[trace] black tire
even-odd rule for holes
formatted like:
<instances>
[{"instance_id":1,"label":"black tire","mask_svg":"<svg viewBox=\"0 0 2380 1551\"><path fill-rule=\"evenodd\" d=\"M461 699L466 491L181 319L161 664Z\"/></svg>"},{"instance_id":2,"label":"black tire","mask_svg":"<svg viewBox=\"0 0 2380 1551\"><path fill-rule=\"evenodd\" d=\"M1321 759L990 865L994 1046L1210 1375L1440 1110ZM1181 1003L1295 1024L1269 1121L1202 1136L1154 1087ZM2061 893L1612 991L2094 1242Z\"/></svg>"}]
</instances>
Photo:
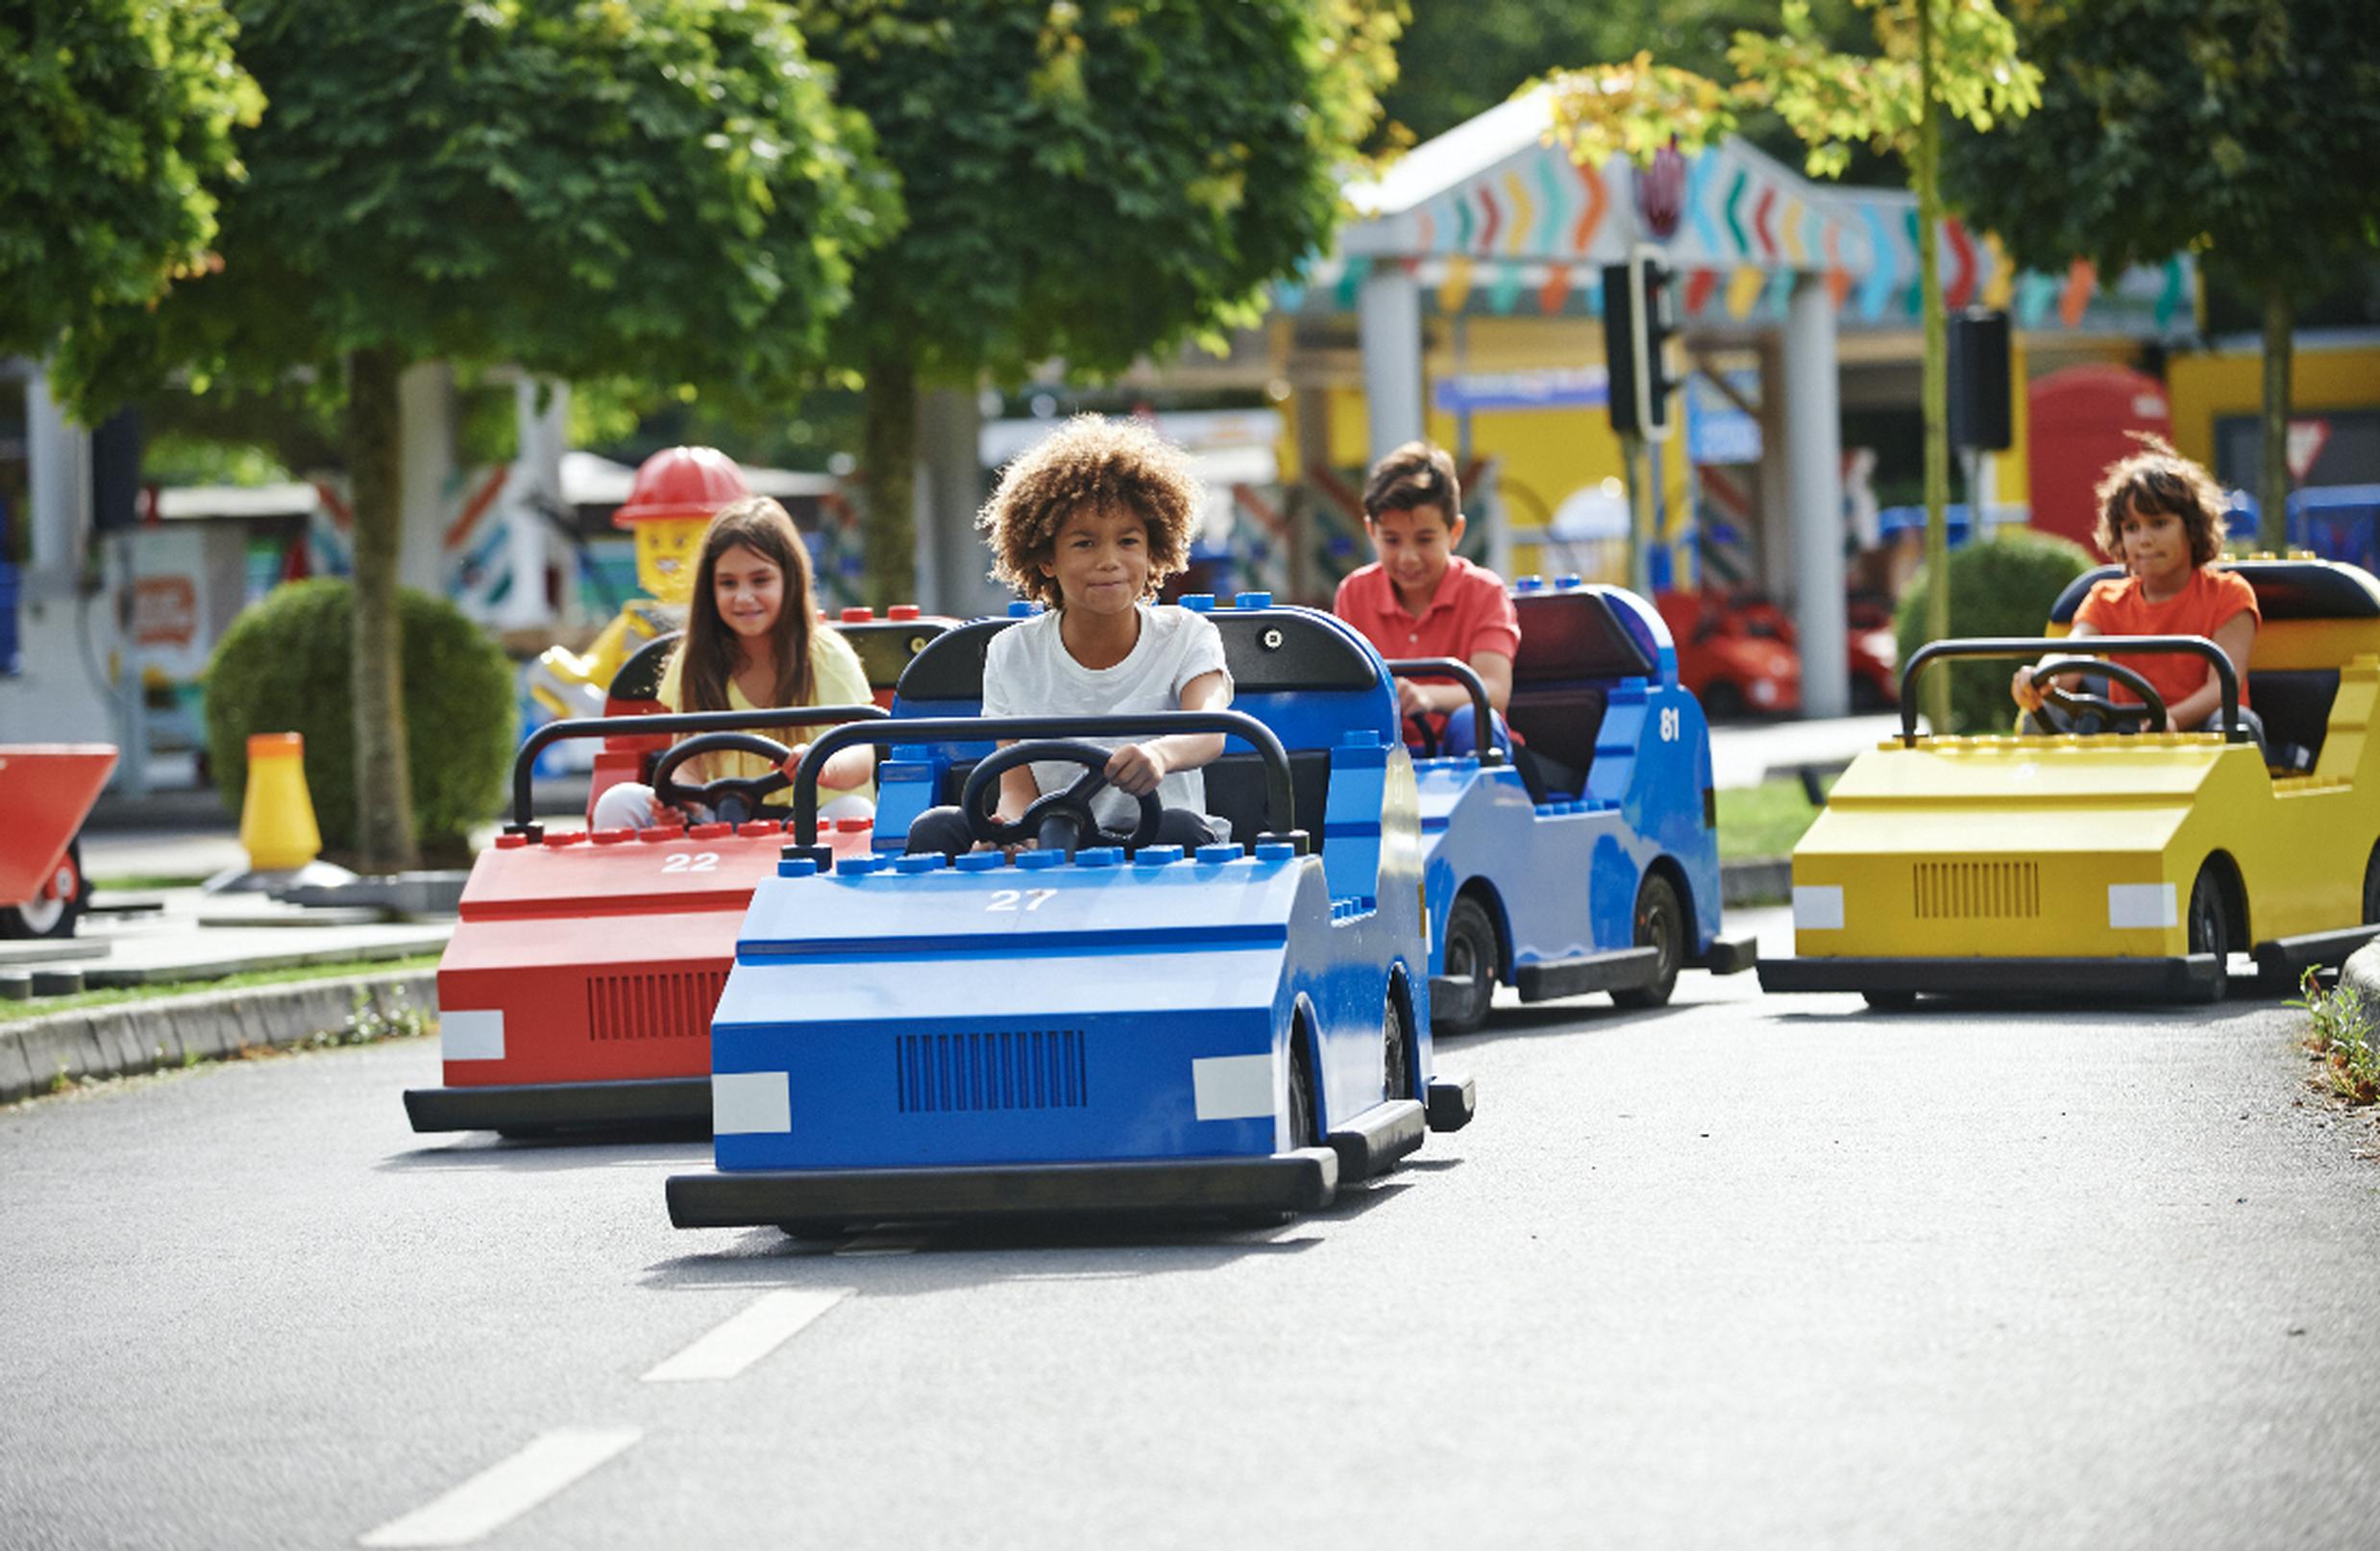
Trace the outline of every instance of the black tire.
<instances>
[{"instance_id":1,"label":"black tire","mask_svg":"<svg viewBox=\"0 0 2380 1551\"><path fill-rule=\"evenodd\" d=\"M1477 1031L1486 1021L1492 1000L1500 956L1497 935L1486 908L1475 898L1467 896L1456 899L1446 922L1445 968L1448 976L1469 975L1473 983L1469 992L1433 997L1432 1027L1439 1035L1460 1035Z\"/></svg>"},{"instance_id":2,"label":"black tire","mask_svg":"<svg viewBox=\"0 0 2380 1551\"><path fill-rule=\"evenodd\" d=\"M1717 680L1708 684L1699 698L1707 723L1741 720L1747 713L1747 704L1741 692L1730 681Z\"/></svg>"},{"instance_id":3,"label":"black tire","mask_svg":"<svg viewBox=\"0 0 2380 1551\"><path fill-rule=\"evenodd\" d=\"M2365 924L2380 923L2380 842L2376 842L2368 859L2363 884L2362 899L2362 920Z\"/></svg>"},{"instance_id":4,"label":"black tire","mask_svg":"<svg viewBox=\"0 0 2380 1551\"><path fill-rule=\"evenodd\" d=\"M1289 1145L1292 1150L1316 1146L1322 1144L1306 1026L1301 1022L1293 1025L1289 1058L1289 1091L1290 1125Z\"/></svg>"},{"instance_id":5,"label":"black tire","mask_svg":"<svg viewBox=\"0 0 2380 1551\"><path fill-rule=\"evenodd\" d=\"M2231 903L2225 881L2212 857L2198 871L2191 890L2187 921L2189 953L2212 952L2216 960L2216 975L2208 999L2221 1001L2226 994L2228 982L2227 955L2232 945L2235 928L2231 919Z\"/></svg>"},{"instance_id":6,"label":"black tire","mask_svg":"<svg viewBox=\"0 0 2380 1551\"><path fill-rule=\"evenodd\" d=\"M1916 1001L1916 993L1896 991L1864 991L1862 996L1870 1009L1881 1013L1893 1013L1905 1012L1913 1009Z\"/></svg>"},{"instance_id":7,"label":"black tire","mask_svg":"<svg viewBox=\"0 0 2380 1551\"><path fill-rule=\"evenodd\" d=\"M1383 1016L1384 1100L1409 1098L1414 1096L1413 1071L1415 1064L1415 1053L1409 1022L1393 983L1385 999Z\"/></svg>"},{"instance_id":8,"label":"black tire","mask_svg":"<svg viewBox=\"0 0 2380 1551\"><path fill-rule=\"evenodd\" d=\"M1687 927L1683 908L1674 885L1663 875L1653 872L1641 883L1634 909L1634 944L1638 947L1654 947L1659 950L1658 972L1651 984L1612 992L1614 1003L1625 1008L1656 1008L1669 1002L1684 955Z\"/></svg>"},{"instance_id":9,"label":"black tire","mask_svg":"<svg viewBox=\"0 0 2380 1551\"><path fill-rule=\"evenodd\" d=\"M60 939L72 937L89 898L90 884L80 866L79 836L70 842L57 875L66 880L66 894L49 900L37 897L18 906L0 908L0 939Z\"/></svg>"}]
</instances>

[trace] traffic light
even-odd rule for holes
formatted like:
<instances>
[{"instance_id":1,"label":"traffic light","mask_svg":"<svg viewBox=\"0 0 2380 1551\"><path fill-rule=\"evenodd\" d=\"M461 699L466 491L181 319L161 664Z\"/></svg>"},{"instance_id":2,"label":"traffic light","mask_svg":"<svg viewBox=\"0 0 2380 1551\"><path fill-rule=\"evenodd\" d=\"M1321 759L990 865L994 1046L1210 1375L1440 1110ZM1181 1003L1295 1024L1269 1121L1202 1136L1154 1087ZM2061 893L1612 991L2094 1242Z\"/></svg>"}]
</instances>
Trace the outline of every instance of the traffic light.
<instances>
[{"instance_id":1,"label":"traffic light","mask_svg":"<svg viewBox=\"0 0 2380 1551\"><path fill-rule=\"evenodd\" d=\"M1604 324L1607 376L1607 404L1614 431L1636 432L1651 440L1666 440L1674 429L1669 400L1681 382L1670 362L1669 339L1678 332L1670 294L1674 274L1655 253L1641 249L1626 263L1603 268Z\"/></svg>"}]
</instances>

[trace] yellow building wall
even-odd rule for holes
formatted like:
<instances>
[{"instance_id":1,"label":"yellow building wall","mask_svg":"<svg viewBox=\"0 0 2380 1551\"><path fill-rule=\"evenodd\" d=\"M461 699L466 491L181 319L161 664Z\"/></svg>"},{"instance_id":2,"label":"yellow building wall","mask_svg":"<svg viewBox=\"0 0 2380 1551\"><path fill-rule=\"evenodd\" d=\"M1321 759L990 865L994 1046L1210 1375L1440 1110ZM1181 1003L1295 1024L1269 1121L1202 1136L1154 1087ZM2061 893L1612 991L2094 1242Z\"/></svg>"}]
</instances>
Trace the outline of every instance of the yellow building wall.
<instances>
[{"instance_id":1,"label":"yellow building wall","mask_svg":"<svg viewBox=\"0 0 2380 1551\"><path fill-rule=\"evenodd\" d=\"M2175 355L2167 362L2167 385L2176 450L2211 468L2215 457L2214 431L2219 418L2259 412L2262 399L2262 355L2256 351ZM2380 407L2380 346L2333 350L2295 349L2292 357L2291 400L2292 414Z\"/></svg>"}]
</instances>

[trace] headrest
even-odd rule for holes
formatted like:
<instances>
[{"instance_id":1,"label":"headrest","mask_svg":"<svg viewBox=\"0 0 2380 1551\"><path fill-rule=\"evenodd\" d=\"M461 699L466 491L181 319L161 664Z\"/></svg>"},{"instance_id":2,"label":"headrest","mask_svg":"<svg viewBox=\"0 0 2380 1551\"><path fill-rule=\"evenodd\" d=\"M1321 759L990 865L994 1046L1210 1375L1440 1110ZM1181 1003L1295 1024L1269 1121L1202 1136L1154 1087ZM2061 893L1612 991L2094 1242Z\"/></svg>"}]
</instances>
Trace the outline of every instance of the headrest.
<instances>
[{"instance_id":1,"label":"headrest","mask_svg":"<svg viewBox=\"0 0 2380 1551\"><path fill-rule=\"evenodd\" d=\"M871 689L893 689L909 665L931 641L952 628L945 621L924 619L905 620L881 619L830 626L852 647L862 665Z\"/></svg>"},{"instance_id":2,"label":"headrest","mask_svg":"<svg viewBox=\"0 0 2380 1551\"><path fill-rule=\"evenodd\" d=\"M1617 617L1605 598L1591 590L1516 593L1512 598L1522 634L1514 664L1514 681L1524 684L1589 678L1648 677L1656 674L1656 662L1644 642Z\"/></svg>"},{"instance_id":3,"label":"headrest","mask_svg":"<svg viewBox=\"0 0 2380 1551\"><path fill-rule=\"evenodd\" d=\"M683 632L674 630L655 637L632 653L615 674L607 692L607 702L657 702L665 669Z\"/></svg>"},{"instance_id":4,"label":"headrest","mask_svg":"<svg viewBox=\"0 0 2380 1551\"><path fill-rule=\"evenodd\" d=\"M2324 560L2301 559L2247 559L2226 562L2223 567L2247 580L2257 595L2259 611L2265 621L2380 618L2380 582L2359 567ZM2122 577L2122 568L2112 564L2097 567L2072 581L2053 603L2049 616L2052 624L2070 625L2084 599L2098 581Z\"/></svg>"}]
</instances>

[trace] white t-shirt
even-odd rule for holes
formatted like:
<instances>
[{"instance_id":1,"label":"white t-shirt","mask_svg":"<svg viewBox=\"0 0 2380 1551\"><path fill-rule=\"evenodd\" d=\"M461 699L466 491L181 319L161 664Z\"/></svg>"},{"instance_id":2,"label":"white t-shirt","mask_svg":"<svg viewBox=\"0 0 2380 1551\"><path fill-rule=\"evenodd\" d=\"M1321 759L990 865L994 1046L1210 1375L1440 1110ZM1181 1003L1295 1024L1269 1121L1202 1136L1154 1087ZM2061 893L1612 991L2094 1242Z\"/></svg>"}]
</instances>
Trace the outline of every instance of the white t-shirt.
<instances>
[{"instance_id":1,"label":"white t-shirt","mask_svg":"<svg viewBox=\"0 0 2380 1551\"><path fill-rule=\"evenodd\" d=\"M1131 652L1114 668L1088 670L1067 651L1060 633L1061 613L1053 610L1025 619L994 636L987 652L983 682L983 715L993 717L1118 715L1180 710L1183 686L1208 673L1225 674L1223 704L1229 704L1231 686L1220 632L1204 615L1176 605L1139 604L1140 635ZM1164 805L1205 813L1203 775L1195 768L1165 776L1156 794ZM1109 786L1093 797L1092 809L1103 827L1128 831L1139 824L1139 800ZM1083 775L1083 767L1061 761L1037 761L1029 768L1042 793L1061 792ZM1082 740L1112 749L1149 738L1143 735ZM1219 832L1229 826L1220 819L1214 821Z\"/></svg>"}]
</instances>

